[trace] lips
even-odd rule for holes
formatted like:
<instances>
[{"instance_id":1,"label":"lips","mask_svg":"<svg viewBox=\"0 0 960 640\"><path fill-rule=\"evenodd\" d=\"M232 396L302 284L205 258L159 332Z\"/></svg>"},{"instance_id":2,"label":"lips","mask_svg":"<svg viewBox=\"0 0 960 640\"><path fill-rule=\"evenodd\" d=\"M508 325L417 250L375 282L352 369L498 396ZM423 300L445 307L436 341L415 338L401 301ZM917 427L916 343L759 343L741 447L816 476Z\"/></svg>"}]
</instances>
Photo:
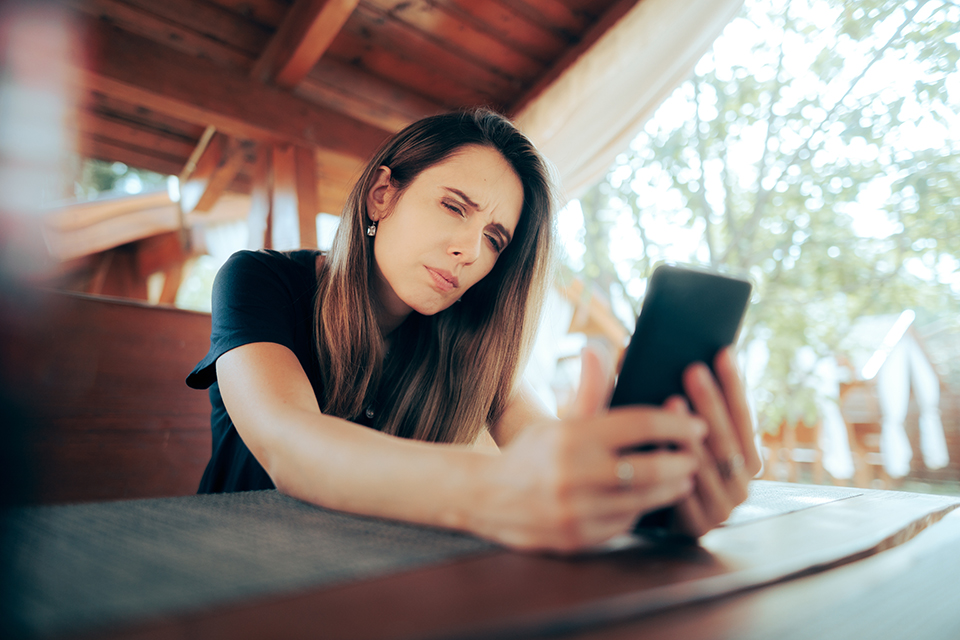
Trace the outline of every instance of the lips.
<instances>
[{"instance_id":1,"label":"lips","mask_svg":"<svg viewBox=\"0 0 960 640\"><path fill-rule=\"evenodd\" d=\"M459 287L459 283L458 278L448 271L440 269L436 269L431 267L426 267L434 282L436 287L443 292L447 292Z\"/></svg>"}]
</instances>

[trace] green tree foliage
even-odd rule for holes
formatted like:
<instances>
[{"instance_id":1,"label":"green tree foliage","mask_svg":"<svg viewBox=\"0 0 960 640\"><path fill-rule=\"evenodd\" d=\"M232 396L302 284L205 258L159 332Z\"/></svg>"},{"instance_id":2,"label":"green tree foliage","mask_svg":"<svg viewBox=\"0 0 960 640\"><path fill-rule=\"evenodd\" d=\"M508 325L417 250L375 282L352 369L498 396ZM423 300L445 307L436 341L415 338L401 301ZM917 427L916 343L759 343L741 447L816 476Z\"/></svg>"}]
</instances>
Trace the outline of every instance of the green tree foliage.
<instances>
[{"instance_id":1,"label":"green tree foliage","mask_svg":"<svg viewBox=\"0 0 960 640\"><path fill-rule=\"evenodd\" d=\"M141 169L134 168L119 162L107 162L90 159L78 160L79 166L78 174L74 184L74 193L80 199L92 199L103 193L117 192L122 193L135 193L165 188L167 176Z\"/></svg>"},{"instance_id":2,"label":"green tree foliage","mask_svg":"<svg viewBox=\"0 0 960 640\"><path fill-rule=\"evenodd\" d=\"M710 265L749 274L758 287L742 339L764 338L770 356L755 395L763 428L775 429L784 421L815 420L813 397L794 354L806 345L821 356L836 354L856 317L916 309L919 325L960 325L960 78L959 5L941 0L797 0L772 3L748 0L742 11L696 68L694 75L671 96L603 180L582 198L586 249L582 273L614 296L623 295L637 311L643 282L653 264L666 258ZM626 232L634 250L610 258L599 239L615 244Z\"/></svg>"}]
</instances>

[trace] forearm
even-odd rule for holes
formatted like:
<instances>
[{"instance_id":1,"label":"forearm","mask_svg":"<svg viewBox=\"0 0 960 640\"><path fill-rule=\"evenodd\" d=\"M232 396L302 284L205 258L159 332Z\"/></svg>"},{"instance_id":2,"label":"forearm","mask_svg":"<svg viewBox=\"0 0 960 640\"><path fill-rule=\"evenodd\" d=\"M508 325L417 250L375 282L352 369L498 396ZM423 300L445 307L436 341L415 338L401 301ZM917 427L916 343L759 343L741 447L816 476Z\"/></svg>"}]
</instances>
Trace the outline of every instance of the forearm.
<instances>
[{"instance_id":1,"label":"forearm","mask_svg":"<svg viewBox=\"0 0 960 640\"><path fill-rule=\"evenodd\" d=\"M487 463L496 455L461 446L424 443L399 438L321 413L314 391L291 351L273 343L256 343L232 349L217 360L217 374L224 403L242 439L282 492L312 503L339 510L460 529L466 528L467 510L477 508Z\"/></svg>"},{"instance_id":2,"label":"forearm","mask_svg":"<svg viewBox=\"0 0 960 640\"><path fill-rule=\"evenodd\" d=\"M294 408L273 416L270 428L258 429L257 435L250 434L248 446L283 493L324 507L373 516L398 519L468 531L482 500L483 479L495 454L465 446L427 443L397 438L340 419Z\"/></svg>"}]
</instances>

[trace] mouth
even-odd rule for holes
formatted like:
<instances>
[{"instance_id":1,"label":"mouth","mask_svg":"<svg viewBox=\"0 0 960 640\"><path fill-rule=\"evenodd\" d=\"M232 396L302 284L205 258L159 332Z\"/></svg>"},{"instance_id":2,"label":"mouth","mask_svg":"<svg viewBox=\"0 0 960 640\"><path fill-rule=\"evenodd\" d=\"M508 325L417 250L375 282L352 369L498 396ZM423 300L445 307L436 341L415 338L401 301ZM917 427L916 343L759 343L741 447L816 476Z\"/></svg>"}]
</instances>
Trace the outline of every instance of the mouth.
<instances>
[{"instance_id":1,"label":"mouth","mask_svg":"<svg viewBox=\"0 0 960 640\"><path fill-rule=\"evenodd\" d=\"M435 286L443 292L447 292L459 287L459 283L458 278L448 271L426 267L427 270L430 274L435 284Z\"/></svg>"}]
</instances>

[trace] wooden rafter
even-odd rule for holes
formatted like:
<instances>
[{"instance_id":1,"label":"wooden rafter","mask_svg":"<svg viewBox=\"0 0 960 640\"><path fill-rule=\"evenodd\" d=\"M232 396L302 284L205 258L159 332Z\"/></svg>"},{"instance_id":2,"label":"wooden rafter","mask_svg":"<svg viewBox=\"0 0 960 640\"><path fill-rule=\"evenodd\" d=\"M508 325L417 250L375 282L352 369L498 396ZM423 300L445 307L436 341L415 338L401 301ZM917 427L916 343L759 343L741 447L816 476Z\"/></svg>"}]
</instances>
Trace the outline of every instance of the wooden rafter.
<instances>
[{"instance_id":1,"label":"wooden rafter","mask_svg":"<svg viewBox=\"0 0 960 640\"><path fill-rule=\"evenodd\" d=\"M516 114L520 112L527 106L570 67L614 25L641 0L617 0L587 31L576 45L568 49L551 67L548 71L540 76L537 82L524 93L511 107L511 113Z\"/></svg>"},{"instance_id":2,"label":"wooden rafter","mask_svg":"<svg viewBox=\"0 0 960 640\"><path fill-rule=\"evenodd\" d=\"M358 4L360 0L298 0L292 7L250 73L254 79L272 83L279 87L290 89L297 85L307 74L322 56Z\"/></svg>"},{"instance_id":3,"label":"wooden rafter","mask_svg":"<svg viewBox=\"0 0 960 640\"><path fill-rule=\"evenodd\" d=\"M178 158L189 152L193 145L190 138L151 127L145 127L141 124L113 114L84 110L79 113L79 129L87 134L122 145L145 150L162 158Z\"/></svg>"},{"instance_id":4,"label":"wooden rafter","mask_svg":"<svg viewBox=\"0 0 960 640\"><path fill-rule=\"evenodd\" d=\"M249 157L254 143L227 137L221 134L215 134L198 161L195 168L186 180L181 181L180 191L181 195L180 202L181 209L185 214L194 211L209 211L233 181L244 162L252 162L253 158Z\"/></svg>"},{"instance_id":5,"label":"wooden rafter","mask_svg":"<svg viewBox=\"0 0 960 640\"><path fill-rule=\"evenodd\" d=\"M323 57L314 67L309 74L294 90L295 94L338 111L351 114L358 119L385 130L397 131L416 120L439 113L444 109L441 105L420 95L405 91L383 79L345 62Z\"/></svg>"},{"instance_id":6,"label":"wooden rafter","mask_svg":"<svg viewBox=\"0 0 960 640\"><path fill-rule=\"evenodd\" d=\"M117 0L58 0L81 14L105 20L116 27L162 43L175 44L177 50L198 57L204 57L225 67L245 72L253 64L254 58L250 54L235 47L223 46L218 40L207 37L200 33L156 14L155 10L168 3L153 3L151 7L137 6Z\"/></svg>"},{"instance_id":7,"label":"wooden rafter","mask_svg":"<svg viewBox=\"0 0 960 640\"><path fill-rule=\"evenodd\" d=\"M309 147L324 147L360 158L369 156L387 136L388 132L314 104L283 91L263 85L239 74L231 73L210 62L187 55L131 34L92 22L87 27L97 45L91 63L82 69L86 88L203 126L213 125L218 131L244 139L288 142Z\"/></svg>"},{"instance_id":8,"label":"wooden rafter","mask_svg":"<svg viewBox=\"0 0 960 640\"><path fill-rule=\"evenodd\" d=\"M288 89L297 85L317 62L360 0L299 0L290 10L263 53L250 71L250 79ZM194 208L204 212L213 205L234 177L242 162L239 156L243 144L249 153L250 144L247 140L239 146L222 134L216 136L217 144L208 145L209 135L201 139L181 174L181 183L187 186L182 191L181 208L187 214ZM298 176L316 176L316 167L309 150L299 148L289 150L290 158L297 157L293 172ZM317 206L316 184L308 186L295 182L293 207ZM316 241L315 226L312 232L307 224L298 234L302 241L314 245ZM314 163L314 167L299 167L308 157ZM274 203L286 201L274 195ZM207 126L207 134L213 130L213 126Z\"/></svg>"}]
</instances>

